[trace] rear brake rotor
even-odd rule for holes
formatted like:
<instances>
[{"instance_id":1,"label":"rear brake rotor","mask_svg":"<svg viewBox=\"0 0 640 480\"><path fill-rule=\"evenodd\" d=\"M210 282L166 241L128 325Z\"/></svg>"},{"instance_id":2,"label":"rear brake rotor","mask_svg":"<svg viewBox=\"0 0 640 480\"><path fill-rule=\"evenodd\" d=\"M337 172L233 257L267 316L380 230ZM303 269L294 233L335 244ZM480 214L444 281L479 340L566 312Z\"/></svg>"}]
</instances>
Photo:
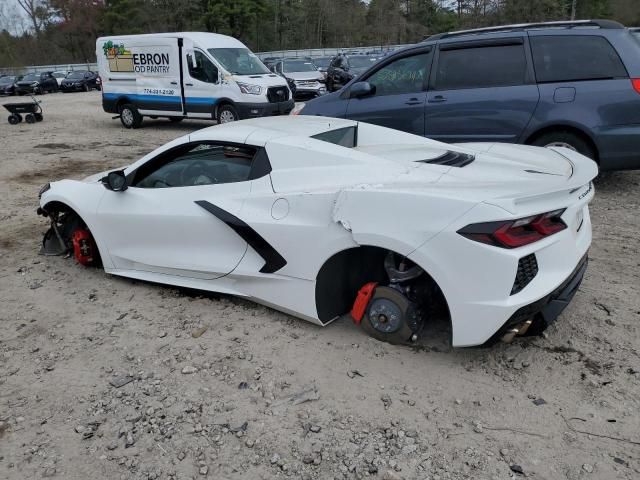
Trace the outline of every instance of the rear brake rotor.
<instances>
[{"instance_id":1,"label":"rear brake rotor","mask_svg":"<svg viewBox=\"0 0 640 480\"><path fill-rule=\"evenodd\" d=\"M418 332L421 322L415 304L395 288L383 286L376 288L361 322L362 329L369 335L379 340L395 344L403 344L411 341L413 336Z\"/></svg>"}]
</instances>

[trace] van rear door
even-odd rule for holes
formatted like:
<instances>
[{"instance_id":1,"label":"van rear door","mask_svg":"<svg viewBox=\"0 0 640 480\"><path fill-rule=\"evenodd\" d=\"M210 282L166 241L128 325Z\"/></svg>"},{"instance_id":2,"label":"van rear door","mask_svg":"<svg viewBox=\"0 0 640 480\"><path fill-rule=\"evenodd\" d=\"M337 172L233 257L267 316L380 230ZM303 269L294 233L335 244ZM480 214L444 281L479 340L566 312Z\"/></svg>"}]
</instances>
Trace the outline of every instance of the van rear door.
<instances>
[{"instance_id":1,"label":"van rear door","mask_svg":"<svg viewBox=\"0 0 640 480\"><path fill-rule=\"evenodd\" d=\"M170 115L181 116L183 111L183 101L180 85L180 60L178 39L159 36L146 36L144 37L124 37L120 39L113 37L102 39L98 46L99 61L105 100L119 102L124 100L135 105L142 115Z\"/></svg>"}]
</instances>

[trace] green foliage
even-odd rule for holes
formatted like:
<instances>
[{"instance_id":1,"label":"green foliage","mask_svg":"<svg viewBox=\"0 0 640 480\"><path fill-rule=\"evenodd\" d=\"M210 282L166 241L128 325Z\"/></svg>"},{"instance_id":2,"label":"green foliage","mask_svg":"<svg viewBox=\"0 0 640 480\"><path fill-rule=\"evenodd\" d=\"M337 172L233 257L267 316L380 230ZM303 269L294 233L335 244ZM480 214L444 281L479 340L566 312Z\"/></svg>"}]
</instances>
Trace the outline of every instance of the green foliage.
<instances>
[{"instance_id":1,"label":"green foliage","mask_svg":"<svg viewBox=\"0 0 640 480\"><path fill-rule=\"evenodd\" d=\"M37 35L33 27L18 37L2 30L2 16L0 10L0 66L30 64L95 61L95 38L99 36L174 31L208 31L231 35L241 40L255 51L310 48L370 46L416 42L431 34L459 29L511 23L570 19L572 0L38 0L33 23L39 25ZM576 18L611 18L631 25L640 23L640 0L577 0Z\"/></svg>"}]
</instances>

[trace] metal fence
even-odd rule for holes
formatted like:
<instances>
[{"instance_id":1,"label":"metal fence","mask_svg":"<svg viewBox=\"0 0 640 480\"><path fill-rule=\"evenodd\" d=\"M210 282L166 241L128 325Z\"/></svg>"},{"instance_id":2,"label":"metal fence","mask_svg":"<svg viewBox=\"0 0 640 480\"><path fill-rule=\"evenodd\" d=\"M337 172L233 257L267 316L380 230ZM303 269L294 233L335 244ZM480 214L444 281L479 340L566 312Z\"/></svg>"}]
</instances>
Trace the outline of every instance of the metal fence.
<instances>
[{"instance_id":1,"label":"metal fence","mask_svg":"<svg viewBox=\"0 0 640 480\"><path fill-rule=\"evenodd\" d=\"M73 71L78 70L87 71L85 70L97 71L98 67L97 63L83 63L81 64L66 64L44 65L33 66L15 67L0 68L0 74L9 75L7 74L16 75L22 75L30 73L37 73L49 71Z\"/></svg>"},{"instance_id":2,"label":"metal fence","mask_svg":"<svg viewBox=\"0 0 640 480\"><path fill-rule=\"evenodd\" d=\"M346 48L300 49L302 50L282 50L256 53L262 59L272 58L295 57L306 58L335 56L340 53L382 55L409 45L386 45L384 46L373 46ZM0 68L0 75L21 75L29 73L38 73L48 71L65 71L86 70L97 71L98 68L97 63L83 63L79 64L66 64L44 65Z\"/></svg>"}]
</instances>

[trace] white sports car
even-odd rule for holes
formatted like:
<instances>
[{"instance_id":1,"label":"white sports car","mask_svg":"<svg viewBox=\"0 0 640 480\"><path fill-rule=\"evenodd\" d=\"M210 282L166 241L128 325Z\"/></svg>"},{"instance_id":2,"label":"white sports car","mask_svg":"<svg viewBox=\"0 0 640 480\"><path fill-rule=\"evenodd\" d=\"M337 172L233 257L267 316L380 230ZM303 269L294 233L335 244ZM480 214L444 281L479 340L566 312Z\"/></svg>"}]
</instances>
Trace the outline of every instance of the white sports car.
<instances>
[{"instance_id":1,"label":"white sports car","mask_svg":"<svg viewBox=\"0 0 640 480\"><path fill-rule=\"evenodd\" d=\"M101 264L107 273L149 281L242 296L323 326L348 312L372 337L396 343L415 340L436 307L444 309L450 316L453 346L470 346L540 331L553 321L572 298L585 272L592 231L587 205L594 195L591 180L598 174L595 162L567 148L542 148L498 143L450 145L366 123L331 118L302 116L253 119L202 129L166 144L122 170L98 174L80 181L64 180L45 185L41 191L39 213L52 219L43 243L43 254L60 254L72 251L81 264Z\"/></svg>"}]
</instances>

